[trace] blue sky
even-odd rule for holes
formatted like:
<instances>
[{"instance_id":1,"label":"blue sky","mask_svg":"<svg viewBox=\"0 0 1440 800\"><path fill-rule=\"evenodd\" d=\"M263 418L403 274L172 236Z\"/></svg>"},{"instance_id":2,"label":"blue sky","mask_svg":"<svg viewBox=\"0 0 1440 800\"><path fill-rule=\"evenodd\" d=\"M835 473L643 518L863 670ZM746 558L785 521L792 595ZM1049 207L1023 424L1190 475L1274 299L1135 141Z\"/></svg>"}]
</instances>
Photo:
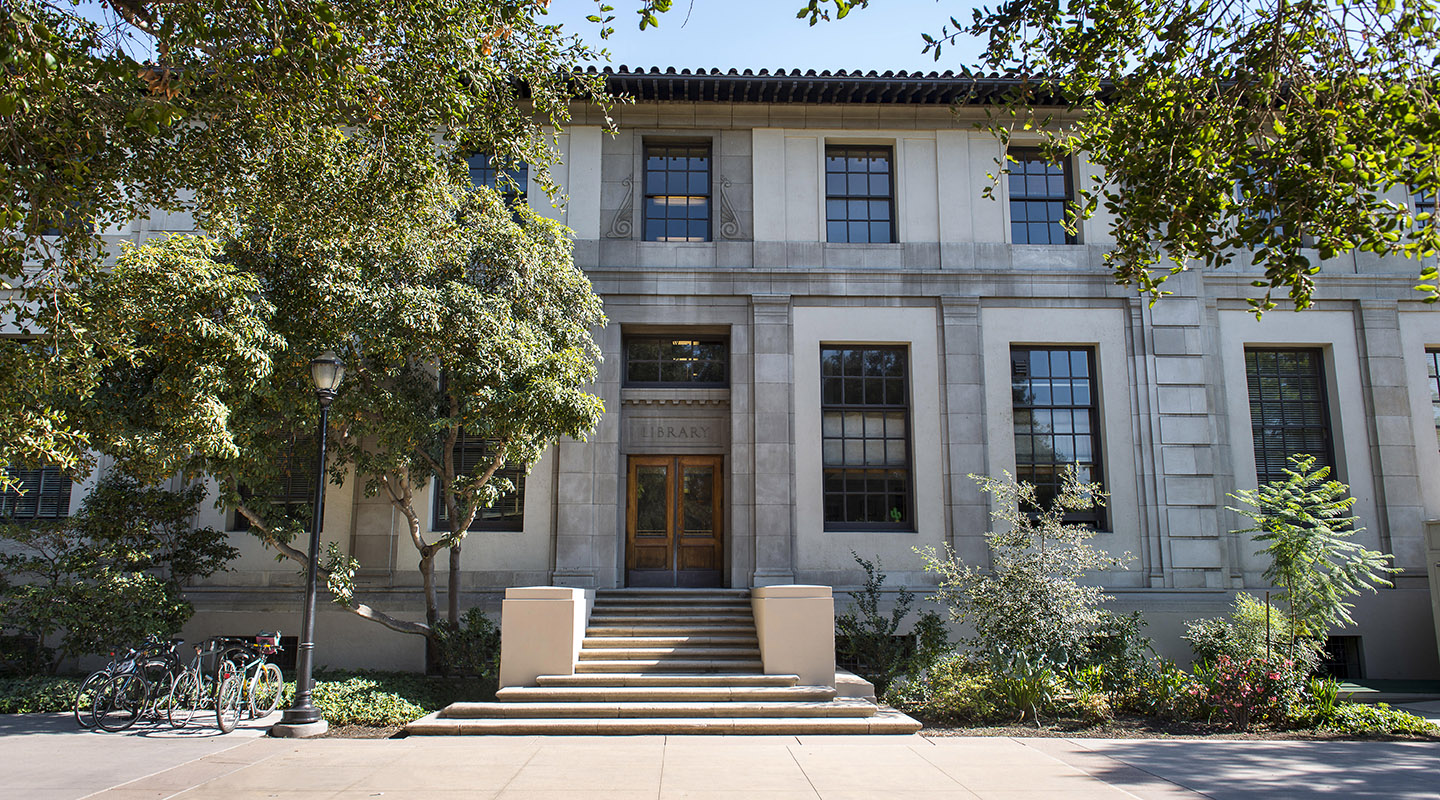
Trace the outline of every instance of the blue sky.
<instances>
[{"instance_id":1,"label":"blue sky","mask_svg":"<svg viewBox=\"0 0 1440 800\"><path fill-rule=\"evenodd\" d=\"M607 0L616 8L615 33L605 46L611 53L611 65L705 68L894 70L925 71L954 69L979 49L971 43L946 51L940 63L922 52L921 32L936 34L952 13L964 22L969 14L970 3L929 0L873 0L870 8L853 11L846 19L810 26L795 16L805 0L693 0L675 0L673 9L660 17L660 27L639 31L635 0ZM596 13L594 0L553 0L548 16L592 43L598 42L598 25L585 21L585 15Z\"/></svg>"}]
</instances>

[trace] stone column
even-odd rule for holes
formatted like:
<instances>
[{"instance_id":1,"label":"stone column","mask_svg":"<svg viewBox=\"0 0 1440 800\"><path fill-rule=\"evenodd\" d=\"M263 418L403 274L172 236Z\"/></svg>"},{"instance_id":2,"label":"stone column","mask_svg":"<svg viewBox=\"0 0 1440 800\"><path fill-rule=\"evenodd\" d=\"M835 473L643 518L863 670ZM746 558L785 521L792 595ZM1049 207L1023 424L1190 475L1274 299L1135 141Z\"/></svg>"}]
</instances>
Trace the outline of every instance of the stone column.
<instances>
[{"instance_id":1,"label":"stone column","mask_svg":"<svg viewBox=\"0 0 1440 800\"><path fill-rule=\"evenodd\" d=\"M940 301L944 391L945 447L947 470L947 540L964 563L983 564L990 562L984 534L989 529L988 504L969 474L984 474L987 461L986 454L985 396L979 298L975 296L941 296Z\"/></svg>"},{"instance_id":2,"label":"stone column","mask_svg":"<svg viewBox=\"0 0 1440 800\"><path fill-rule=\"evenodd\" d=\"M792 359L791 298L785 293L752 296L752 321L754 437L754 501L755 567L752 577L753 586L762 586L793 583L795 578L794 553L794 492Z\"/></svg>"}]
</instances>

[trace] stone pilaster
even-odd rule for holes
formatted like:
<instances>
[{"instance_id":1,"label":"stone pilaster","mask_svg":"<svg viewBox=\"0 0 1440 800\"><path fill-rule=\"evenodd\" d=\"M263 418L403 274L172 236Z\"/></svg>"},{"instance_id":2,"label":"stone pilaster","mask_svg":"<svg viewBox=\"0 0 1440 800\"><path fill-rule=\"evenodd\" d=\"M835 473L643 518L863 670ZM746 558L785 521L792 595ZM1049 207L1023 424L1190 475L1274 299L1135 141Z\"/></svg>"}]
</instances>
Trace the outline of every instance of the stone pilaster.
<instances>
[{"instance_id":1,"label":"stone pilaster","mask_svg":"<svg viewBox=\"0 0 1440 800\"><path fill-rule=\"evenodd\" d=\"M603 399L606 409L596 429L585 442L562 437L556 444L557 456L553 584L559 586L591 587L616 585L619 574L617 555L620 551L619 508L621 467L619 451L620 371L622 362L620 329L617 324L596 332L595 339L604 356L597 382L591 389Z\"/></svg>"},{"instance_id":2,"label":"stone pilaster","mask_svg":"<svg viewBox=\"0 0 1440 800\"><path fill-rule=\"evenodd\" d=\"M752 296L754 447L753 459L755 567L751 581L757 586L790 583L794 581L794 500L792 327L790 296L785 294L766 294Z\"/></svg>"},{"instance_id":3,"label":"stone pilaster","mask_svg":"<svg viewBox=\"0 0 1440 800\"><path fill-rule=\"evenodd\" d=\"M1422 503L1404 356L1399 329L1399 304L1393 300L1358 300L1358 332L1362 390L1366 405L1365 417L1376 493L1375 520L1361 522L1377 534L1380 549L1396 555L1399 565L1423 564L1425 511Z\"/></svg>"},{"instance_id":4,"label":"stone pilaster","mask_svg":"<svg viewBox=\"0 0 1440 800\"><path fill-rule=\"evenodd\" d=\"M988 564L989 552L983 535L989 528L988 505L969 474L983 474L987 469L984 376L979 297L974 296L942 296L940 300L944 393L944 440L948 482L946 495L947 540L964 563Z\"/></svg>"},{"instance_id":5,"label":"stone pilaster","mask_svg":"<svg viewBox=\"0 0 1440 800\"><path fill-rule=\"evenodd\" d=\"M1219 370L1218 356L1206 356L1215 350L1207 346L1202 325L1203 304L1196 298L1178 295L1165 298L1146 311L1149 343L1147 361L1153 380L1153 439L1149 451L1156 471L1157 501L1164 514L1157 516L1158 559L1149 563L1151 583L1182 588L1225 588L1229 550L1218 524L1217 507L1220 497L1215 476L1217 423L1209 394Z\"/></svg>"}]
</instances>

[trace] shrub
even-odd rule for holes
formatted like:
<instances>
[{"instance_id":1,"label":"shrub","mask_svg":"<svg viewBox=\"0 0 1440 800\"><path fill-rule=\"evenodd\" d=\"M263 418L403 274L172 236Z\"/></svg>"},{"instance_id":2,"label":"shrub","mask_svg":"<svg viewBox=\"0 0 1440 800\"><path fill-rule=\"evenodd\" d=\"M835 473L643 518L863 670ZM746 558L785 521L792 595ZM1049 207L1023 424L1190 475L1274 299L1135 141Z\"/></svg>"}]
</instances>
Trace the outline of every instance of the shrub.
<instances>
[{"instance_id":1,"label":"shrub","mask_svg":"<svg viewBox=\"0 0 1440 800\"><path fill-rule=\"evenodd\" d=\"M1293 663L1286 660L1268 663L1262 658L1235 659L1222 654L1215 661L1196 665L1197 684L1193 691L1199 701L1238 730L1248 730L1254 722L1281 720L1294 697L1292 688L1295 682Z\"/></svg>"},{"instance_id":2,"label":"shrub","mask_svg":"<svg viewBox=\"0 0 1440 800\"><path fill-rule=\"evenodd\" d=\"M499 669L501 637L500 628L478 608L471 608L464 614L458 627L445 623L436 624L437 664L441 673L448 676L497 677Z\"/></svg>"},{"instance_id":3,"label":"shrub","mask_svg":"<svg viewBox=\"0 0 1440 800\"><path fill-rule=\"evenodd\" d=\"M1236 593L1230 618L1211 618L1187 622L1185 638L1189 641L1197 663L1212 663L1221 656L1227 656L1233 660L1265 659L1276 660L1286 658L1293 661L1296 674L1301 678L1314 672L1320 663L1323 642L1309 637L1292 635L1295 628L1293 621L1283 610L1245 593Z\"/></svg>"},{"instance_id":4,"label":"shrub","mask_svg":"<svg viewBox=\"0 0 1440 800\"><path fill-rule=\"evenodd\" d=\"M890 705L928 721L948 723L983 723L998 720L1002 715L998 700L995 675L985 665L962 654L953 653L934 662L923 672L897 681L883 697Z\"/></svg>"},{"instance_id":5,"label":"shrub","mask_svg":"<svg viewBox=\"0 0 1440 800\"><path fill-rule=\"evenodd\" d=\"M1045 654L1033 655L1018 649L1000 649L992 655L991 663L998 668L996 687L1003 704L1013 711L1018 712L1017 721L1022 721L1028 716L1039 725L1042 710L1047 709L1059 695L1062 685L1054 665Z\"/></svg>"},{"instance_id":6,"label":"shrub","mask_svg":"<svg viewBox=\"0 0 1440 800\"><path fill-rule=\"evenodd\" d=\"M403 725L428 713L425 708L398 694L384 690L377 679L366 677L354 677L337 681L316 681L313 692L313 702L330 724L386 727Z\"/></svg>"},{"instance_id":7,"label":"shrub","mask_svg":"<svg viewBox=\"0 0 1440 800\"><path fill-rule=\"evenodd\" d=\"M1328 711L1322 711L1312 701L1299 703L1292 717L1293 721L1303 726L1352 735L1440 735L1440 727L1418 716L1382 703L1358 703L1340 702Z\"/></svg>"},{"instance_id":8,"label":"shrub","mask_svg":"<svg viewBox=\"0 0 1440 800\"><path fill-rule=\"evenodd\" d=\"M922 612L917 620L912 637L900 636L898 632L915 599L914 594L905 587L900 588L890 615L881 612L880 607L886 576L879 561L872 563L852 551L852 556L865 572L866 578L862 591L849 593L852 599L851 607L835 618L837 660L853 667L858 674L875 685L877 694L883 695L895 678L922 670L948 649L948 636L943 619L933 611Z\"/></svg>"},{"instance_id":9,"label":"shrub","mask_svg":"<svg viewBox=\"0 0 1440 800\"><path fill-rule=\"evenodd\" d=\"M1151 668L1138 674L1129 692L1122 695L1119 704L1119 710L1166 719L1190 719L1202 715L1202 709L1197 697L1196 688L1198 684L1194 676L1169 661L1159 660L1152 662Z\"/></svg>"},{"instance_id":10,"label":"shrub","mask_svg":"<svg viewBox=\"0 0 1440 800\"><path fill-rule=\"evenodd\" d=\"M32 676L19 678L0 678L0 714L55 712L67 712L72 710L81 680L69 677Z\"/></svg>"},{"instance_id":11,"label":"shrub","mask_svg":"<svg viewBox=\"0 0 1440 800\"><path fill-rule=\"evenodd\" d=\"M1034 515L1028 510L1038 505L1035 487L1006 473L1003 480L974 476L982 491L994 497L996 529L986 533L994 567L987 569L961 562L947 546L942 555L930 547L920 552L928 570L939 574L938 599L948 606L953 620L972 624L976 633L972 643L1002 673L1010 670L1011 652L1017 651L1032 663L1041 659L1060 668L1084 654L1087 641L1103 620L1099 605L1108 598L1098 587L1081 585L1076 578L1096 571L1124 567L1124 559L1113 558L1089 544L1096 531L1085 525L1064 523L1066 513L1095 507L1103 497L1096 485L1080 481L1073 466L1066 470L1060 492L1051 505Z\"/></svg>"}]
</instances>

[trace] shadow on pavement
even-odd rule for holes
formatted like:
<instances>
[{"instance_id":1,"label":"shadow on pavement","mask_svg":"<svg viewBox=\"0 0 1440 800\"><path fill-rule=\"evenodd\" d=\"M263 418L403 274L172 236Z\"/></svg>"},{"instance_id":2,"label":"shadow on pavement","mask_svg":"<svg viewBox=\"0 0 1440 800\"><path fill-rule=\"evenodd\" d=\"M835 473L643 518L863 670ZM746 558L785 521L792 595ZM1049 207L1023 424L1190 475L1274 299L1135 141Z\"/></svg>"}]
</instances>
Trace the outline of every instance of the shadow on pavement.
<instances>
[{"instance_id":1,"label":"shadow on pavement","mask_svg":"<svg viewBox=\"0 0 1440 800\"><path fill-rule=\"evenodd\" d=\"M81 729L70 714L66 713L0 714L0 737L32 735L61 735L65 734L175 740L191 740L224 737L215 725L213 716L198 716L183 728L172 728L167 721L142 720L127 730L113 733L94 729ZM262 718L241 720L230 736L237 738L253 738L265 735L269 728L280 719L280 711Z\"/></svg>"},{"instance_id":2,"label":"shadow on pavement","mask_svg":"<svg viewBox=\"0 0 1440 800\"><path fill-rule=\"evenodd\" d=\"M1394 800L1434 800L1440 796L1440 750L1427 742L1349 742L1173 741L1086 740L1083 745L1095 751L1218 800L1276 800L1316 796ZM1122 767L1101 767L1089 771L1098 778L1118 777Z\"/></svg>"}]
</instances>

